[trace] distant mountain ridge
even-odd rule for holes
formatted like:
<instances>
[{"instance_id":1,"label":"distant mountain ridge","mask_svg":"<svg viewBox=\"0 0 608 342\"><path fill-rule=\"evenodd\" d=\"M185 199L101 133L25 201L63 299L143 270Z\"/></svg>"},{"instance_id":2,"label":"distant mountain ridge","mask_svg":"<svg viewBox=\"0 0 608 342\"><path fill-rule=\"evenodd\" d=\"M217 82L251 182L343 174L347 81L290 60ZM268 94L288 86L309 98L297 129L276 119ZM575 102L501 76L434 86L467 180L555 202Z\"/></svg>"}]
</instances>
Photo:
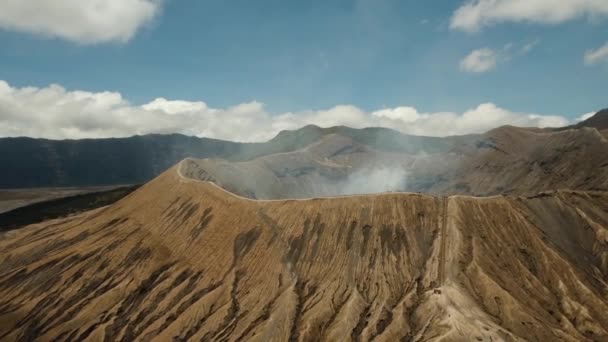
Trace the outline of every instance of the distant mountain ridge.
<instances>
[{"instance_id":1,"label":"distant mountain ridge","mask_svg":"<svg viewBox=\"0 0 608 342\"><path fill-rule=\"evenodd\" d=\"M218 158L233 162L250 160L277 153L292 152L305 147L328 135L335 134L347 137L357 143L381 152L409 154L448 154L452 151L467 153L464 149L487 147L493 144L482 134L439 138L407 135L392 129L376 127L357 129L341 126L326 128L309 125L293 131L282 131L269 141L260 143L243 143L207 138L191 137L179 134L163 135L155 134L122 138L70 140L54 140L27 138L0 138L0 188L86 186L145 183L184 158ZM555 129L560 130L591 127L601 131L604 137L608 136L608 110L602 110L591 118L576 125ZM434 180L429 176L429 182Z\"/></svg>"},{"instance_id":2,"label":"distant mountain ridge","mask_svg":"<svg viewBox=\"0 0 608 342\"><path fill-rule=\"evenodd\" d=\"M381 129L353 130L341 127L326 129L310 126L281 134L266 144L220 145L208 154L226 153L232 160L186 158L115 203L68 217L48 220L0 234L0 340L5 341L103 341L590 341L608 341L608 142L596 127L571 127L559 130L503 126L480 135L436 139L405 136ZM390 179L391 172L374 177L361 171L394 168L421 190L443 196L400 192L400 187L379 193L331 189L345 182L359 186ZM24 209L17 218L27 224L37 217L89 206L100 197L61 200L49 206ZM156 163L165 154L172 157L205 146L176 135L177 152L161 143L162 150L144 137L138 140ZM98 156L128 156L142 146L122 152L123 142L107 150L93 150L103 145L86 146ZM64 162L60 157L80 156L80 144L68 151L61 144L43 153ZM125 168L142 160L115 160L102 171ZM80 166L99 176L94 161ZM228 146L236 149L230 153L219 148Z\"/></svg>"},{"instance_id":3,"label":"distant mountain ridge","mask_svg":"<svg viewBox=\"0 0 608 342\"><path fill-rule=\"evenodd\" d=\"M588 118L573 125L557 128L555 130L575 129L584 127L593 128L597 129L599 131L608 130L608 108L601 110L597 112L592 116Z\"/></svg>"},{"instance_id":4,"label":"distant mountain ridge","mask_svg":"<svg viewBox=\"0 0 608 342\"><path fill-rule=\"evenodd\" d=\"M411 136L386 128L376 128L354 129L346 127L321 128L316 126L306 126L294 131L283 131L267 142L259 143L241 143L215 139L185 136L180 134L162 135L155 134L122 138L70 140L52 140L21 137L17 138L0 138L0 184L0 188L14 188L62 186L81 186L143 183L153 178L168 168L185 158L219 158L231 161L243 161L270 154L294 151L308 145L329 134L338 133L381 150L394 150L434 152L446 150L450 147L449 139Z\"/></svg>"},{"instance_id":5,"label":"distant mountain ridge","mask_svg":"<svg viewBox=\"0 0 608 342\"><path fill-rule=\"evenodd\" d=\"M608 109L605 109L598 112L591 117L575 125L577 128L584 127L590 127L595 128L601 131L608 129Z\"/></svg>"},{"instance_id":6,"label":"distant mountain ridge","mask_svg":"<svg viewBox=\"0 0 608 342\"><path fill-rule=\"evenodd\" d=\"M546 131L508 126L503 126L479 136L469 136L452 146L449 150L432 153L416 153L379 151L338 134L330 134L301 150L264 156L244 162L231 162L215 159L185 160L184 174L195 179L210 181L235 194L254 199L283 199L329 197L340 195L388 192L418 192L436 195L457 195L490 196L503 194L518 195L528 195L546 191L563 189L580 190L608 190L608 142L596 129L587 127L560 131Z\"/></svg>"}]
</instances>

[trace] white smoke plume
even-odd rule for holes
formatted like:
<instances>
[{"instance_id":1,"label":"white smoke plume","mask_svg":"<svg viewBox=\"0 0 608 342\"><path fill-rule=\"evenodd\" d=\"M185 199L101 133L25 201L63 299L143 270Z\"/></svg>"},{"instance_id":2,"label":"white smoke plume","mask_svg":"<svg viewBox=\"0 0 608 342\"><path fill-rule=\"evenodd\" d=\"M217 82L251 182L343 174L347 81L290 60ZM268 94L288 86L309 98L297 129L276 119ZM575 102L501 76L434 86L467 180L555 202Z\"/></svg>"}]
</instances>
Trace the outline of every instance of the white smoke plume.
<instances>
[{"instance_id":1,"label":"white smoke plume","mask_svg":"<svg viewBox=\"0 0 608 342\"><path fill-rule=\"evenodd\" d=\"M367 168L359 170L349 175L347 179L343 183L338 186L339 195L346 195L365 194L389 192L405 191L407 184L407 174L404 168L397 166L382 166L375 168Z\"/></svg>"}]
</instances>

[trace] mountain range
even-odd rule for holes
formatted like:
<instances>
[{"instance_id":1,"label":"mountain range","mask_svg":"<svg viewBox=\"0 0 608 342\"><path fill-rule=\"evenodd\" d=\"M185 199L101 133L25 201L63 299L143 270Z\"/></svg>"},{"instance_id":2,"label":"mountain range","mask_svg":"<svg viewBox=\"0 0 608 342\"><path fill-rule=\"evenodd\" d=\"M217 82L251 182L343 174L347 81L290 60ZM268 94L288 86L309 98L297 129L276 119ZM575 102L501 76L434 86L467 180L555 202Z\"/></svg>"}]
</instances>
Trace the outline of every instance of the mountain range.
<instances>
[{"instance_id":1,"label":"mountain range","mask_svg":"<svg viewBox=\"0 0 608 342\"><path fill-rule=\"evenodd\" d=\"M286 131L264 144L241 144L175 136L148 136L118 140L53 142L28 140L62 152L45 170L62 170L62 181L73 181L63 165L72 165L95 175L100 171L80 159L84 144L93 152L95 144L119 148L126 140L150 150L140 165L131 159L122 164L110 149L98 149L115 162L102 170L119 173L104 180L154 177L139 188L110 205L0 233L0 340L180 341L607 341L608 337L608 136L604 126L608 113L604 111L572 127L553 129L500 127L483 134L443 138L414 137L379 128L357 130L344 127L323 128L308 126L296 131ZM169 162L159 156L183 157L154 178L156 168ZM160 146L161 152L154 151L152 141L173 141L179 148ZM203 142L218 148L189 153ZM119 171L130 166L142 166L138 171ZM72 146L72 155L58 146ZM41 151L37 160L51 160Z\"/></svg>"},{"instance_id":2,"label":"mountain range","mask_svg":"<svg viewBox=\"0 0 608 342\"><path fill-rule=\"evenodd\" d=\"M349 138L355 142L381 152L392 152L407 155L427 155L477 154L484 158L483 154L495 144L539 144L531 136L526 136L527 142L509 141L521 137L521 132L510 137L505 134L511 129L504 127L484 134L441 138L413 136L384 128L354 129L342 126L327 128L307 126L295 131L283 131L270 141L262 143L241 143L205 138L190 137L178 134L168 135L149 135L126 138L72 140L50 140L21 137L15 138L0 138L0 188L63 187L72 187L145 183L184 158L219 158L230 161L246 161L277 153L298 151L328 135L335 134ZM593 117L571 127L554 129L556 131L587 127L594 128L606 137L608 128L608 110L602 110ZM429 185L415 183L427 183L435 180L422 178L411 183L413 191L425 190Z\"/></svg>"}]
</instances>

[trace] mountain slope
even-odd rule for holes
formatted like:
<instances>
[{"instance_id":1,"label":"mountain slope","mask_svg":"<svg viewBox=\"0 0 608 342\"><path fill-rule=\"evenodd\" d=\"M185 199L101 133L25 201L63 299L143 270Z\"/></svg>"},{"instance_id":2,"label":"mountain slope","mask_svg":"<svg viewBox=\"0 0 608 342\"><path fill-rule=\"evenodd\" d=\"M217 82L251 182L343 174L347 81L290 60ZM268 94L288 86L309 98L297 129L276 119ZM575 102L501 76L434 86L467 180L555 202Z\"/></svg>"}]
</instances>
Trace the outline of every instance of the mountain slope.
<instances>
[{"instance_id":1,"label":"mountain slope","mask_svg":"<svg viewBox=\"0 0 608 342\"><path fill-rule=\"evenodd\" d=\"M188 160L189 167L185 169L192 178L212 181L234 193L250 198L267 199L324 197L348 194L399 191L421 192L438 195L463 195L486 196L502 194L526 195L554 189L599 190L608 190L608 141L594 128L571 129L557 132L504 126L480 136L471 136L444 152L428 153L411 153L381 151L359 143L348 137L336 134L327 135L304 148L294 151L269 155L242 162L231 162L220 160Z\"/></svg>"},{"instance_id":2,"label":"mountain slope","mask_svg":"<svg viewBox=\"0 0 608 342\"><path fill-rule=\"evenodd\" d=\"M305 147L328 135L337 133L363 145L367 145L379 150L391 151L396 150L405 153L412 153L444 151L450 146L452 138L434 138L409 136L390 129L377 128L354 129L346 127L321 128L314 126L307 126L298 130L282 132L268 142L260 143L239 143L214 139L190 137L177 134L169 135L149 135L110 139L54 140L23 138L0 138L0 184L0 188L8 188L129 184L138 184L148 181L184 158L218 158L234 161L243 161L271 154L294 151Z\"/></svg>"},{"instance_id":3,"label":"mountain slope","mask_svg":"<svg viewBox=\"0 0 608 342\"><path fill-rule=\"evenodd\" d=\"M585 127L590 127L595 128L600 131L608 129L608 109L601 110L591 117L574 126L578 128Z\"/></svg>"},{"instance_id":4,"label":"mountain slope","mask_svg":"<svg viewBox=\"0 0 608 342\"><path fill-rule=\"evenodd\" d=\"M393 155L396 159L408 161L408 190L438 194L490 195L506 192L517 194L517 189L510 189L508 184L519 183L518 179L528 174L530 179L550 179L549 188L581 186L584 179L555 181L566 174L561 171L574 171L563 165L553 166L554 161L564 165L573 157L572 166L579 162L593 163L595 157L605 155L605 144L601 144L601 153L588 158L592 150L598 150L598 137L605 143L608 120L608 111L604 110L577 125L556 129L532 129L503 127L484 134L442 138L409 136L387 128L371 128L357 129L341 126L322 128L310 125L294 131L283 131L270 141L262 143L240 143L179 135L152 135L115 139L94 139L57 141L25 138L0 138L0 179L0 188L133 184L146 182L184 158L201 158L222 159L232 162L241 162L287 152L295 152L335 135L350 139L353 143L374 151ZM545 184L533 184L528 190L532 193L546 189ZM603 180L594 180L589 184L603 189ZM567 151L569 158L559 158L560 148ZM552 176L551 170L560 171ZM593 167L603 167L601 162ZM471 177L478 177L480 183Z\"/></svg>"},{"instance_id":5,"label":"mountain slope","mask_svg":"<svg viewBox=\"0 0 608 342\"><path fill-rule=\"evenodd\" d=\"M461 160L454 172L443 176L446 182L435 185L433 192L445 194L466 194L480 196L503 194L531 194L543 191L557 189L598 190L608 190L608 141L594 128L571 129L557 132L550 132L506 126L491 131L485 134L471 146L466 144L458 147L458 153L462 155Z\"/></svg>"},{"instance_id":6,"label":"mountain slope","mask_svg":"<svg viewBox=\"0 0 608 342\"><path fill-rule=\"evenodd\" d=\"M588 341L608 339L608 193L555 191L532 197L444 198L402 193L307 200L250 201L231 194L213 184L183 177L179 164L114 205L70 218L52 221L0 235L0 340L81 340L85 338L110 341L155 340L373 340L487 340Z\"/></svg>"},{"instance_id":7,"label":"mountain slope","mask_svg":"<svg viewBox=\"0 0 608 342\"><path fill-rule=\"evenodd\" d=\"M15 229L35 223L46 221L51 219L65 217L112 204L137 189L140 186L129 186L127 187L121 187L99 191L95 191L75 194L53 199L42 201L27 205L5 212L0 213L0 232Z\"/></svg>"}]
</instances>

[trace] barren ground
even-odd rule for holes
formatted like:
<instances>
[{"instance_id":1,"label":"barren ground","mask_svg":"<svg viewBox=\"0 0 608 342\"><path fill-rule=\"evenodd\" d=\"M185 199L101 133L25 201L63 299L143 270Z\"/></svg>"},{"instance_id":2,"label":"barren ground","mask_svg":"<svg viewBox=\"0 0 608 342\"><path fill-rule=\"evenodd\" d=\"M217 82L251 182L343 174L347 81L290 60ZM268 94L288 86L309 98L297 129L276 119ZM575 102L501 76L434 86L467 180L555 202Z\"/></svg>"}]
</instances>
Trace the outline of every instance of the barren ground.
<instances>
[{"instance_id":1,"label":"barren ground","mask_svg":"<svg viewBox=\"0 0 608 342\"><path fill-rule=\"evenodd\" d=\"M590 191L553 191L529 197L436 197L414 194L389 194L303 200L257 201L240 198L204 181L181 178L177 166L113 205L66 219L50 221L0 235L0 339L9 340L160 340L284 340L471 341L521 340L538 341L600 341L608 339L608 193Z\"/></svg>"}]
</instances>

